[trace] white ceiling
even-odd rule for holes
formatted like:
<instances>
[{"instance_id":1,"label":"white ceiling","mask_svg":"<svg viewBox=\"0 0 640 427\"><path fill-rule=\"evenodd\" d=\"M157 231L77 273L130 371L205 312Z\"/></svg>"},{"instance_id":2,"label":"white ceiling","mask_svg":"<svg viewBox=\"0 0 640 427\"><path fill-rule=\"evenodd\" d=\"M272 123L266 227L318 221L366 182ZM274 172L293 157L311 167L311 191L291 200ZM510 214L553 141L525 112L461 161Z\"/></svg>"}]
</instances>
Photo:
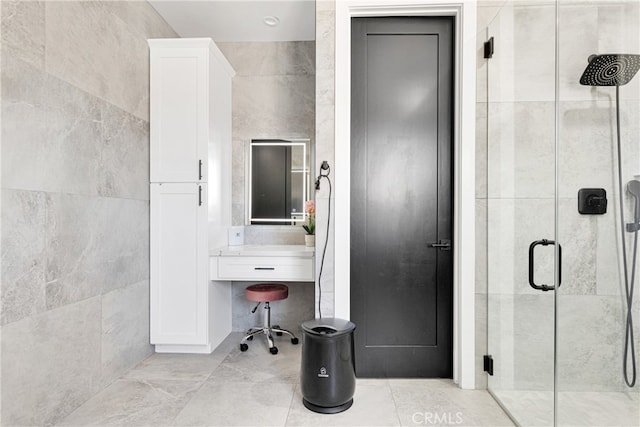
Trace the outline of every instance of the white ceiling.
<instances>
[{"instance_id":1,"label":"white ceiling","mask_svg":"<svg viewBox=\"0 0 640 427\"><path fill-rule=\"evenodd\" d=\"M223 42L240 41L298 41L315 40L315 0L309 0L208 0L150 0L151 4L157 11L181 37L211 37L215 41ZM276 16L280 21L278 25L274 27L267 26L263 21L265 16Z\"/></svg>"}]
</instances>

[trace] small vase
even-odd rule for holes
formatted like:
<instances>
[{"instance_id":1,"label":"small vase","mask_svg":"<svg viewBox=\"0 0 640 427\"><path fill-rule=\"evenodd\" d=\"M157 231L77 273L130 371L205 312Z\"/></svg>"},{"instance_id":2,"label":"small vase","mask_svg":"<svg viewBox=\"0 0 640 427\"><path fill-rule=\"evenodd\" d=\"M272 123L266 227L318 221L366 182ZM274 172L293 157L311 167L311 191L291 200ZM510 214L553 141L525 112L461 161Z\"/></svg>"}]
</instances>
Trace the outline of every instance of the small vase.
<instances>
[{"instance_id":1,"label":"small vase","mask_svg":"<svg viewBox=\"0 0 640 427\"><path fill-rule=\"evenodd\" d=\"M310 247L315 247L315 235L311 235L307 234L303 237L305 237L305 246Z\"/></svg>"}]
</instances>

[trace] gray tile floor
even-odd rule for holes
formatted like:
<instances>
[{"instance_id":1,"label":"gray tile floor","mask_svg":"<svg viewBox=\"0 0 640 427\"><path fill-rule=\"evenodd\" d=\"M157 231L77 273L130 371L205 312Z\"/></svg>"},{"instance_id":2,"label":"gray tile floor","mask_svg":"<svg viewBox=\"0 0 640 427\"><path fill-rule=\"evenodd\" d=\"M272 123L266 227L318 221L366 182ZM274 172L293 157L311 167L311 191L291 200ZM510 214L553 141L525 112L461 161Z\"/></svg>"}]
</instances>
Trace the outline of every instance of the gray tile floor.
<instances>
[{"instance_id":1,"label":"gray tile floor","mask_svg":"<svg viewBox=\"0 0 640 427\"><path fill-rule=\"evenodd\" d=\"M276 356L269 354L263 339L252 341L247 352L241 353L237 347L242 334L233 333L212 355L154 354L92 398L62 421L60 425L192 426L196 425L219 426L383 426L428 425L508 426L514 425L486 391L458 389L450 380L357 380L353 406L343 413L332 415L316 414L303 407L299 384L301 345L294 346L285 338L278 340L279 352Z\"/></svg>"}]
</instances>

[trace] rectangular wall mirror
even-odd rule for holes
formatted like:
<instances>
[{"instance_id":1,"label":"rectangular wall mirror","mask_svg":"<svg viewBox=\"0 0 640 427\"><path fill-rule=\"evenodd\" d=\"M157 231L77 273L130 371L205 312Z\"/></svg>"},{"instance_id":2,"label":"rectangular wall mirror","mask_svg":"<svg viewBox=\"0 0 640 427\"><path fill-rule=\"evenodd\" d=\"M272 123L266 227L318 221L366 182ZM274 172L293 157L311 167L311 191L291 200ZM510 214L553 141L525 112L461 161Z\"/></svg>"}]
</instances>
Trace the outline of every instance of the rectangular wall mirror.
<instances>
[{"instance_id":1,"label":"rectangular wall mirror","mask_svg":"<svg viewBox=\"0 0 640 427\"><path fill-rule=\"evenodd\" d=\"M309 199L311 193L310 182L310 139L255 139L250 141L249 148L248 163L247 220L247 224L256 225L300 225L307 219L304 210L304 202Z\"/></svg>"}]
</instances>

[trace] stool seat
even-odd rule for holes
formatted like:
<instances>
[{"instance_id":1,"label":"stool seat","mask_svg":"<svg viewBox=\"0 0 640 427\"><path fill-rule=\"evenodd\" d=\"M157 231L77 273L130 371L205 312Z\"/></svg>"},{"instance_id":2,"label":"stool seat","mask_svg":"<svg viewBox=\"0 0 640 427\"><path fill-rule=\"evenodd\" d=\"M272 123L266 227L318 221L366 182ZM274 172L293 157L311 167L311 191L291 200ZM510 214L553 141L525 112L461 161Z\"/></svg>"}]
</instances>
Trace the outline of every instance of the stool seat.
<instances>
[{"instance_id":1,"label":"stool seat","mask_svg":"<svg viewBox=\"0 0 640 427\"><path fill-rule=\"evenodd\" d=\"M248 300L256 302L266 302L282 300L288 298L288 288L286 285L282 284L260 283L262 284L255 284L247 287L245 291L245 296Z\"/></svg>"},{"instance_id":2,"label":"stool seat","mask_svg":"<svg viewBox=\"0 0 640 427\"><path fill-rule=\"evenodd\" d=\"M288 287L280 283L261 283L247 286L245 292L245 299L259 303L253 308L252 313L262 304L264 304L264 324L249 329L247 333L240 343L240 350L243 352L248 350L248 346L247 341L251 341L257 335L263 335L266 337L270 353L274 355L278 353L278 349L275 345L273 337L274 331L277 336L285 334L290 335L292 344L298 344L298 339L291 331L284 329L277 325L272 326L270 314L271 309L270 302L281 300L288 298Z\"/></svg>"}]
</instances>

